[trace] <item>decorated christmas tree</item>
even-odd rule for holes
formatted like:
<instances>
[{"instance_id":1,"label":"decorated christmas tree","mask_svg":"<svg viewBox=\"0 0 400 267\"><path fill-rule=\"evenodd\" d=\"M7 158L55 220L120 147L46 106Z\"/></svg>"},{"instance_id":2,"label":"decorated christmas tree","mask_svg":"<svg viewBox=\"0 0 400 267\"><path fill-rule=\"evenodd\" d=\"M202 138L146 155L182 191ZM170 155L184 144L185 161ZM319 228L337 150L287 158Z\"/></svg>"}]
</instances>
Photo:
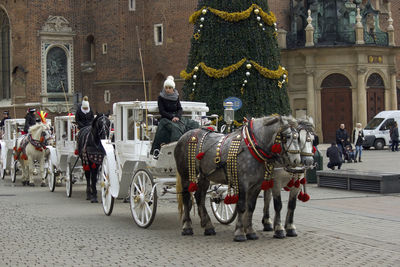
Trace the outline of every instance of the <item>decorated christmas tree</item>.
<instances>
[{"instance_id":1,"label":"decorated christmas tree","mask_svg":"<svg viewBox=\"0 0 400 267\"><path fill-rule=\"evenodd\" d=\"M251 117L259 117L275 113L282 114L290 114L290 108L286 87L287 81L287 72L284 67L280 66L280 51L277 44L276 18L274 14L269 11L267 0L199 0L197 11L192 14L189 20L194 24L194 31L191 41L191 48L187 68L181 72L181 77L186 80L183 90L185 100L206 102L209 107L211 113L223 114L223 101L229 97L239 98L244 105L235 113L235 118L239 120L244 116Z\"/></svg>"}]
</instances>

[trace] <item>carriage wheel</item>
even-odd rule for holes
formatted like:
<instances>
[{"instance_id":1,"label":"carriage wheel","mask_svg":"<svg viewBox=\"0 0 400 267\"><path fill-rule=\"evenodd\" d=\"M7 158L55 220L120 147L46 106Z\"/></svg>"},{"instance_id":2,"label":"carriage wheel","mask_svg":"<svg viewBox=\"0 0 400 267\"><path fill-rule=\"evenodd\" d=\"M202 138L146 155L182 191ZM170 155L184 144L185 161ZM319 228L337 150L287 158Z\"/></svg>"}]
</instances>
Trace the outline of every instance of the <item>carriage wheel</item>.
<instances>
[{"instance_id":1,"label":"carriage wheel","mask_svg":"<svg viewBox=\"0 0 400 267\"><path fill-rule=\"evenodd\" d=\"M54 192L55 188L55 180L54 167L50 159L48 162L48 169L46 170L47 174L48 185L51 192Z\"/></svg>"},{"instance_id":2,"label":"carriage wheel","mask_svg":"<svg viewBox=\"0 0 400 267\"><path fill-rule=\"evenodd\" d=\"M218 221L222 224L227 225L233 222L235 219L237 215L236 204L226 204L224 203L224 199L226 195L226 192L216 197L211 197L210 200L211 209L214 215Z\"/></svg>"},{"instance_id":3,"label":"carriage wheel","mask_svg":"<svg viewBox=\"0 0 400 267\"><path fill-rule=\"evenodd\" d=\"M72 174L71 172L69 163L67 163L66 171L65 173L66 189L66 193L67 197L71 197L72 193Z\"/></svg>"},{"instance_id":4,"label":"carriage wheel","mask_svg":"<svg viewBox=\"0 0 400 267\"><path fill-rule=\"evenodd\" d=\"M16 178L18 170L18 160L13 160L11 170L11 175L10 173L12 183L15 183L16 182Z\"/></svg>"},{"instance_id":5,"label":"carriage wheel","mask_svg":"<svg viewBox=\"0 0 400 267\"><path fill-rule=\"evenodd\" d=\"M130 202L131 212L134 220L137 225L142 228L146 228L150 226L154 219L156 213L157 205L157 193L155 188L152 195L152 190L154 183L151 174L144 170L138 170L135 174L132 180L130 187Z\"/></svg>"},{"instance_id":6,"label":"carriage wheel","mask_svg":"<svg viewBox=\"0 0 400 267\"><path fill-rule=\"evenodd\" d=\"M114 202L114 198L111 194L110 187L111 185L109 179L109 167L107 163L107 156L105 156L101 167L99 170L98 174L98 178L101 182L101 187L102 201L103 209L104 213L108 216L110 216L113 210Z\"/></svg>"}]
</instances>

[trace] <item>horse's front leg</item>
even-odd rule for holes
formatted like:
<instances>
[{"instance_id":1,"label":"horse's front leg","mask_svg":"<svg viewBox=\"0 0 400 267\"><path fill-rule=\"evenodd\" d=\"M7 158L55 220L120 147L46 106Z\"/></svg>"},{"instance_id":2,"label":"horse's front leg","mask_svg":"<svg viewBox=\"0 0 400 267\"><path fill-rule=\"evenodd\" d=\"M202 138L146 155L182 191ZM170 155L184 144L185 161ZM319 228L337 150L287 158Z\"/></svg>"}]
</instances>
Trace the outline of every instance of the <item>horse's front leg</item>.
<instances>
[{"instance_id":1,"label":"horse's front leg","mask_svg":"<svg viewBox=\"0 0 400 267\"><path fill-rule=\"evenodd\" d=\"M287 213L285 224L286 236L293 237L297 237L296 228L293 222L294 220L294 213L296 206L297 196L300 190L300 188L292 188L290 192L288 204L288 208Z\"/></svg>"},{"instance_id":2,"label":"horse's front leg","mask_svg":"<svg viewBox=\"0 0 400 267\"><path fill-rule=\"evenodd\" d=\"M41 158L39 161L39 171L41 179L41 187L45 187L46 186L45 179L45 171L48 171L44 169L44 165L45 159L46 158L42 157Z\"/></svg>"},{"instance_id":3,"label":"horse's front leg","mask_svg":"<svg viewBox=\"0 0 400 267\"><path fill-rule=\"evenodd\" d=\"M272 231L273 229L272 221L270 217L270 204L272 197L272 193L271 189L269 189L264 191L264 200L263 217L262 221L263 227L263 231Z\"/></svg>"},{"instance_id":4,"label":"horse's front leg","mask_svg":"<svg viewBox=\"0 0 400 267\"><path fill-rule=\"evenodd\" d=\"M285 236L285 232L281 222L281 214L282 204L280 190L279 186L275 187L275 185L272 190L273 200L275 213L274 222L274 238L284 238Z\"/></svg>"},{"instance_id":5,"label":"horse's front leg","mask_svg":"<svg viewBox=\"0 0 400 267\"><path fill-rule=\"evenodd\" d=\"M35 186L34 183L34 160L31 158L27 159L28 163L27 165L25 160L25 165L29 166L28 167L29 184L31 186Z\"/></svg>"},{"instance_id":6,"label":"horse's front leg","mask_svg":"<svg viewBox=\"0 0 400 267\"><path fill-rule=\"evenodd\" d=\"M247 239L245 235L244 226L244 214L246 210L246 193L242 192L245 190L239 190L239 199L236 206L237 212L238 213L234 236L234 241L239 242L246 241Z\"/></svg>"},{"instance_id":7,"label":"horse's front leg","mask_svg":"<svg viewBox=\"0 0 400 267\"><path fill-rule=\"evenodd\" d=\"M247 209L245 215L245 220L244 222L245 226L246 238L249 240L256 240L259 238L258 237L253 228L252 222L253 216L254 211L256 206L257 198L260 192L260 186L255 186L252 190L248 190L247 195Z\"/></svg>"},{"instance_id":8,"label":"horse's front leg","mask_svg":"<svg viewBox=\"0 0 400 267\"><path fill-rule=\"evenodd\" d=\"M205 228L204 235L214 235L216 234L215 229L208 214L205 206L205 202L207 191L209 187L210 182L206 179L201 178L200 176L198 183L198 189L195 193L195 197L198 208L198 212L201 220L201 227Z\"/></svg>"}]
</instances>

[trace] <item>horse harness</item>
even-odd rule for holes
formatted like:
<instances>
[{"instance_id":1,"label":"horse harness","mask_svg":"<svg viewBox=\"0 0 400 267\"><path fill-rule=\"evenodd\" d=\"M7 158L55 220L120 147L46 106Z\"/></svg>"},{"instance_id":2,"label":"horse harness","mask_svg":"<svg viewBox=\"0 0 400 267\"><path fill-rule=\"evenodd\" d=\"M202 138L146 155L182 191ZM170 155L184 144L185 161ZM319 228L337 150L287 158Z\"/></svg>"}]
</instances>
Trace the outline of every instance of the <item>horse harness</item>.
<instances>
[{"instance_id":1,"label":"horse harness","mask_svg":"<svg viewBox=\"0 0 400 267\"><path fill-rule=\"evenodd\" d=\"M102 164L105 155L104 154L104 153L97 151L92 151L94 150L88 151L87 143L90 133L91 132L89 132L86 137L84 145L82 149L82 162L83 168L85 171L89 171L91 166L92 169L94 169ZM90 162L92 162L92 164L90 167Z\"/></svg>"},{"instance_id":2,"label":"horse harness","mask_svg":"<svg viewBox=\"0 0 400 267\"><path fill-rule=\"evenodd\" d=\"M28 158L26 154L26 148L29 143L37 150L41 152L46 149L47 141L44 137L45 133L43 132L42 132L40 140L34 140L31 134L26 135L23 139L22 139L18 149L15 146L14 149L15 152L14 159L17 160L21 154L21 160L27 160Z\"/></svg>"},{"instance_id":3,"label":"horse harness","mask_svg":"<svg viewBox=\"0 0 400 267\"><path fill-rule=\"evenodd\" d=\"M217 142L214 161L216 168L204 176L206 177L223 167L227 177L228 183L228 192L227 199L224 200L226 204L231 204L237 202L239 192L238 169L237 156L244 150L240 150L242 141L243 140L252 156L258 161L265 164L264 180L261 189L266 190L273 187L272 173L274 169L273 160L276 154L282 154L282 148L281 143L286 141L286 137L281 135L281 129L278 133L275 138L273 147L270 154L260 147L255 137L253 130L253 118L248 124L243 126L240 134L232 133L222 136ZM189 182L197 184L196 165L196 159L201 160L205 153L203 150L203 144L207 135L211 133L211 131L206 131L200 139L198 135L201 130L199 129L192 134L188 141L188 154ZM226 140L234 134L237 135L232 137L228 150L227 157L225 162L221 160L222 152L222 148ZM198 153L196 156L196 148L198 148ZM295 153L295 151L287 151L290 153Z\"/></svg>"}]
</instances>

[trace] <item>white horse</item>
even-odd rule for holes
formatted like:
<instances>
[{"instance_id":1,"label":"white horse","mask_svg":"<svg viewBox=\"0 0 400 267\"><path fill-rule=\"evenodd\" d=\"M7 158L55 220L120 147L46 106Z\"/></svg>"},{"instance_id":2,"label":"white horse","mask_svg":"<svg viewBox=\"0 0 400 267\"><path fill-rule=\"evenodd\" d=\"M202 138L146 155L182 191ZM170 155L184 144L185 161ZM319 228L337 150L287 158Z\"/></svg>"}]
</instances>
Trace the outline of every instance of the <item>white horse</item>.
<instances>
[{"instance_id":1,"label":"white horse","mask_svg":"<svg viewBox=\"0 0 400 267\"><path fill-rule=\"evenodd\" d=\"M304 202L308 201L309 196L305 190L306 180L304 176L305 170L314 167L313 156L315 148L313 147L314 133L314 127L312 118L298 120L298 126L300 151L301 159L304 169L296 172L294 171L288 172L288 170L284 168L276 168L273 174L274 184L273 188L264 192L264 215L262 221L264 227L264 231L274 231L274 238L283 238L286 236L297 237L296 229L294 222L294 213L296 206L296 202L297 198ZM290 191L286 218L285 227L282 226L280 213L282 208L281 193L282 187L286 191ZM269 213L270 204L272 197L274 200L274 208L275 212L274 221L273 224Z\"/></svg>"},{"instance_id":2,"label":"white horse","mask_svg":"<svg viewBox=\"0 0 400 267\"><path fill-rule=\"evenodd\" d=\"M19 161L22 169L22 184L27 185L34 186L34 177L37 173L37 170L35 168L35 162L39 162L39 170L40 176L42 180L40 185L45 186L44 177L45 179L44 166L45 158L48 154L46 146L52 144L53 140L49 124L39 123L35 125L30 127L27 135L25 135L18 139L17 144L15 157L14 158Z\"/></svg>"}]
</instances>

